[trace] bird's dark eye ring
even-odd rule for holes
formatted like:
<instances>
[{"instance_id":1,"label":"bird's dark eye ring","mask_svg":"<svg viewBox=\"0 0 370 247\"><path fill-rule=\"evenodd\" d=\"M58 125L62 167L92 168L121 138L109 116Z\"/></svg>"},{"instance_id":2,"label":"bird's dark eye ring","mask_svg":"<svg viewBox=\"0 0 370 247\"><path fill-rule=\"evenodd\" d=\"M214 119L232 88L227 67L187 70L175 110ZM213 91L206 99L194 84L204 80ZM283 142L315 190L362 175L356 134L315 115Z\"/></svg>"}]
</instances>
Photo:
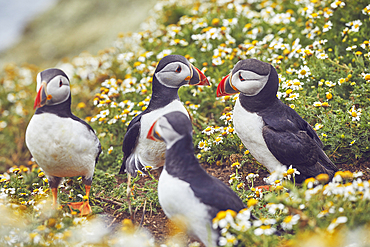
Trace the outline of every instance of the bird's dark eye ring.
<instances>
[{"instance_id":1,"label":"bird's dark eye ring","mask_svg":"<svg viewBox=\"0 0 370 247\"><path fill-rule=\"evenodd\" d=\"M180 73L182 69L181 66L178 66L178 68L176 70L177 73Z\"/></svg>"},{"instance_id":2,"label":"bird's dark eye ring","mask_svg":"<svg viewBox=\"0 0 370 247\"><path fill-rule=\"evenodd\" d=\"M245 81L245 79L241 76L241 72L239 72L239 77L240 81Z\"/></svg>"},{"instance_id":3,"label":"bird's dark eye ring","mask_svg":"<svg viewBox=\"0 0 370 247\"><path fill-rule=\"evenodd\" d=\"M63 85L62 80L60 78L59 87L61 87Z\"/></svg>"}]
</instances>

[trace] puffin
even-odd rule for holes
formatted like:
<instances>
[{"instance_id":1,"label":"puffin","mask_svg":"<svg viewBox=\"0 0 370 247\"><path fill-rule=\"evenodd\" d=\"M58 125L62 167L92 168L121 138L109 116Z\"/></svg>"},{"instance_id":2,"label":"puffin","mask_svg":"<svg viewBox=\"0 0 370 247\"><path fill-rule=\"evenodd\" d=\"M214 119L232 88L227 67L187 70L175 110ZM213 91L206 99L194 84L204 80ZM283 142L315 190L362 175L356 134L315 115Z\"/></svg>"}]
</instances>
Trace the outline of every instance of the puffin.
<instances>
[{"instance_id":1,"label":"puffin","mask_svg":"<svg viewBox=\"0 0 370 247\"><path fill-rule=\"evenodd\" d=\"M158 64L153 75L152 86L152 94L151 99L147 108L133 119L128 126L123 142L122 150L124 154L123 161L119 173L122 174L126 172L131 176L136 176L139 170L142 174L146 173L146 168L156 169L164 165L165 161L165 152L166 148L164 143L155 142L145 137L148 132L150 127L156 119L165 114L174 111L180 111L189 117L189 115L179 98L178 93L178 89L182 86L187 84L192 85L210 85L209 81L203 73L189 62L186 58L180 55L168 55L161 59Z\"/></svg>"},{"instance_id":2,"label":"puffin","mask_svg":"<svg viewBox=\"0 0 370 247\"><path fill-rule=\"evenodd\" d=\"M84 121L72 114L71 109L71 97L70 82L68 77L62 70L55 68L51 68L40 72L37 76L37 94L34 105L35 112L30 121L26 130L25 137L26 144L32 156L37 163L43 170L48 180L49 185L51 189L53 198L53 206L57 207L57 199L58 187L63 177L81 176L86 190L86 196L83 202L73 202L67 205L73 210L79 210L81 215L86 215L92 212L88 200L94 172L94 169L101 151L101 145L92 127Z\"/></svg>"},{"instance_id":3,"label":"puffin","mask_svg":"<svg viewBox=\"0 0 370 247\"><path fill-rule=\"evenodd\" d=\"M328 157L323 150L323 144L314 129L294 110L285 104L277 98L277 93L279 85L279 79L276 69L271 65L256 59L246 59L238 62L229 74L222 79L217 88L217 97L240 93L234 107L233 122L235 131L242 142L256 160L268 169L271 173L283 166L295 168L301 173L295 177L295 182L301 183L306 179L310 177L314 177L320 174L329 174L330 181L338 169Z\"/></svg>"},{"instance_id":4,"label":"puffin","mask_svg":"<svg viewBox=\"0 0 370 247\"><path fill-rule=\"evenodd\" d=\"M192 125L187 115L180 111L174 111L164 115L154 122L147 135L147 138L154 141L164 142L166 146L165 158L165 164L158 182L158 196L160 204L167 217L176 224L180 220L180 225L186 229L189 235L193 236L200 240L205 246L217 246L217 241L220 235L220 229L216 229L212 228L212 221L220 211L232 210L238 212L247 207L232 189L218 179L208 174L200 165L198 160L194 154L194 148L192 138Z\"/></svg>"}]
</instances>

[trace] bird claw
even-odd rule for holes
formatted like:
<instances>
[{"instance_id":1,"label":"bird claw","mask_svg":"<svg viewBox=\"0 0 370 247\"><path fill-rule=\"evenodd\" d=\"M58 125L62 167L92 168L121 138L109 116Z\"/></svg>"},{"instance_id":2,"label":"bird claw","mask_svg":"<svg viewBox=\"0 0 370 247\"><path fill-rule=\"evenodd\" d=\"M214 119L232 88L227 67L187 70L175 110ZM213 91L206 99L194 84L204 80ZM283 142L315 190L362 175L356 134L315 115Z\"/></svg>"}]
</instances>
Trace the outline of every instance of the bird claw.
<instances>
[{"instance_id":1,"label":"bird claw","mask_svg":"<svg viewBox=\"0 0 370 247\"><path fill-rule=\"evenodd\" d=\"M75 202L67 203L68 207L70 208L71 212L74 212L79 211L80 215L80 216L84 216L89 214L93 212L92 211L88 201L84 201L82 202Z\"/></svg>"}]
</instances>

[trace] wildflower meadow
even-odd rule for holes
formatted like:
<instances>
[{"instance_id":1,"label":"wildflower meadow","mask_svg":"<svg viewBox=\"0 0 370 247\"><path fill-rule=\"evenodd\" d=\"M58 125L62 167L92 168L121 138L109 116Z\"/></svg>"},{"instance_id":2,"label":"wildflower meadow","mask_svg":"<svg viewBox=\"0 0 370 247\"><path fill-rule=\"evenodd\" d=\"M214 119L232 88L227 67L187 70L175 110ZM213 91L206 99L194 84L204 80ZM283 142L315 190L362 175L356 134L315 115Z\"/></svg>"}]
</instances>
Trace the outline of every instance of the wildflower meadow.
<instances>
[{"instance_id":1,"label":"wildflower meadow","mask_svg":"<svg viewBox=\"0 0 370 247\"><path fill-rule=\"evenodd\" d=\"M162 0L157 2L150 16L142 25L141 31L133 33L120 33L116 40L112 40L112 47L104 48L97 54L84 53L54 65L66 72L71 82L72 112L89 123L98 135L103 151L96 166L90 200L93 214L82 218L64 206L67 202L83 200L84 191L81 177L66 178L60 187L58 195L60 206L56 211L51 208L51 194L45 174L32 158L24 143L24 134L28 123L34 112L32 107L36 93L36 74L44 69L33 65L7 64L0 72L0 213L2 217L0 227L0 246L201 246L198 242L176 239L173 229L160 241L154 232L142 227L144 214L157 215L161 211L157 195L158 172L148 170L149 176L138 174L127 191L126 175L118 175L123 156L122 143L127 127L133 117L145 110L150 101L152 76L158 61L169 53L183 55L206 75L212 85L205 87L190 86L179 89L179 96L192 118L194 132L193 139L196 155L202 164L226 174L227 182L248 206L240 212L222 211L213 220L213 227L222 229L219 246L370 246L370 212L370 162L370 18L370 4L365 0L233 0ZM274 65L278 73L280 83L278 97L302 116L317 132L324 144L324 150L330 159L340 168L331 182L324 174L308 179L301 185L294 184L294 177L298 171L292 166L271 174L253 158L236 134L233 127L233 107L239 95L216 97L216 86L240 59L255 58ZM257 185L272 184L268 190L261 189ZM157 225L161 222L144 222L144 224Z\"/></svg>"}]
</instances>

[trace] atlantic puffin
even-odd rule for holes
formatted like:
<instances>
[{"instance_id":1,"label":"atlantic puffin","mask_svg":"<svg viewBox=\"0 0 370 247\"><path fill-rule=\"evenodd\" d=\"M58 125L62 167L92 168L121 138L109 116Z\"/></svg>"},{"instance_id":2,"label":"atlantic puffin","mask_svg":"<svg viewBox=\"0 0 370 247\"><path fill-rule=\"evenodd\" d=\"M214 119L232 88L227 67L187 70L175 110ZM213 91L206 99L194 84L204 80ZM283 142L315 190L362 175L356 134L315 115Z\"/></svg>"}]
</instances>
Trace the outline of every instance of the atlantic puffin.
<instances>
[{"instance_id":1,"label":"atlantic puffin","mask_svg":"<svg viewBox=\"0 0 370 247\"><path fill-rule=\"evenodd\" d=\"M219 229L212 229L212 219L221 211L231 210L238 212L246 207L234 191L218 179L208 174L200 165L198 160L194 154L194 148L192 140L192 125L187 115L180 111L175 111L165 114L153 123L147 135L147 138L154 141L163 141L166 146L166 158L164 167L159 178L158 187L158 196L160 204L167 217L172 220L177 221L181 221L181 226L185 227L189 234L197 238L207 246L217 246L217 241L220 235Z\"/></svg>"},{"instance_id":2,"label":"atlantic puffin","mask_svg":"<svg viewBox=\"0 0 370 247\"><path fill-rule=\"evenodd\" d=\"M181 111L189 117L188 112L181 102L178 95L178 89L185 84L194 85L210 85L205 75L199 69L195 67L184 57L180 55L168 55L161 59L158 64L153 75L152 86L152 95L148 107L131 121L124 137L122 149L124 156L119 174L126 172L135 177L138 171L145 173L145 167L150 167L153 169L163 166L165 161L165 145L146 138L146 136L152 123L161 116L172 111Z\"/></svg>"},{"instance_id":3,"label":"atlantic puffin","mask_svg":"<svg viewBox=\"0 0 370 247\"><path fill-rule=\"evenodd\" d=\"M233 122L235 130L240 139L256 160L264 166L271 172L275 171L279 167L283 166L296 168L300 173L294 180L299 184L309 177L314 177L322 173L328 174L331 180L338 169L323 151L323 144L314 129L304 120L299 116L297 112L285 104L277 98L277 93L279 85L279 80L277 72L273 66L267 63L254 59L246 59L238 62L234 67L230 74L222 79L217 88L217 97L240 93L239 97L236 102L234 108Z\"/></svg>"},{"instance_id":4,"label":"atlantic puffin","mask_svg":"<svg viewBox=\"0 0 370 247\"><path fill-rule=\"evenodd\" d=\"M101 145L92 127L84 121L72 114L71 109L71 97L70 82L67 76L61 69L51 68L40 72L37 76L37 94L34 105L35 113L31 119L27 128L25 136L26 144L31 154L37 163L43 170L48 179L48 182L52 192L54 208L57 204L57 193L58 187L63 177L82 176L82 180L85 186L87 199L82 202L75 202L67 204L73 209L78 209L83 216L91 213L91 209L88 200L94 172L94 169L101 151Z\"/></svg>"}]
</instances>

